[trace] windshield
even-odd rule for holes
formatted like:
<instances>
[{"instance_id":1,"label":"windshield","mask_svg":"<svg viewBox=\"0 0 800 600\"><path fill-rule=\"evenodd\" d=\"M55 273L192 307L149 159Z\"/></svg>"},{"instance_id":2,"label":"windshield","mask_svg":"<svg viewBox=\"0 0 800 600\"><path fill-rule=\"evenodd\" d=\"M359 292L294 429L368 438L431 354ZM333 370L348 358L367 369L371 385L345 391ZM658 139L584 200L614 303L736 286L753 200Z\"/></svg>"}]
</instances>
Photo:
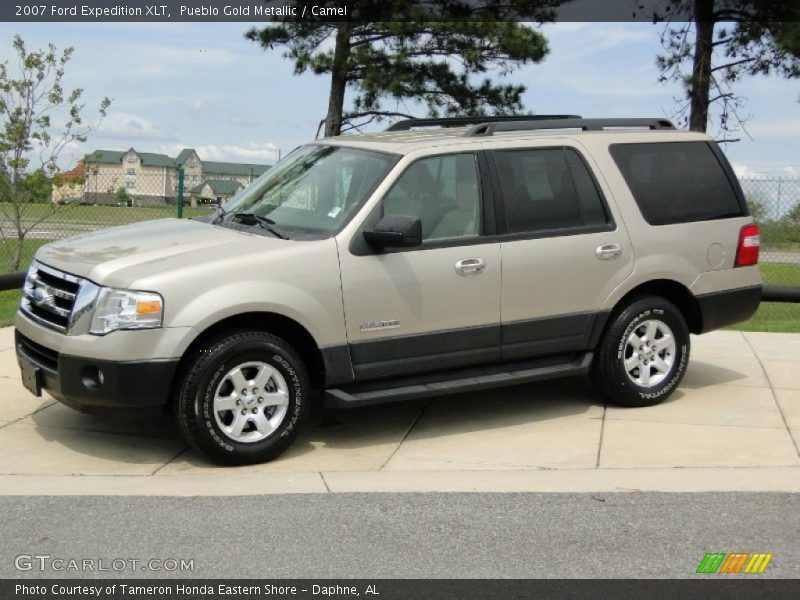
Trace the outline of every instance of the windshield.
<instances>
[{"instance_id":1,"label":"windshield","mask_svg":"<svg viewBox=\"0 0 800 600\"><path fill-rule=\"evenodd\" d=\"M395 162L395 157L387 154L334 146L311 145L298 148L266 172L226 205L226 222L236 219L236 215L249 213L268 220L278 229L331 233L337 231L366 198Z\"/></svg>"}]
</instances>

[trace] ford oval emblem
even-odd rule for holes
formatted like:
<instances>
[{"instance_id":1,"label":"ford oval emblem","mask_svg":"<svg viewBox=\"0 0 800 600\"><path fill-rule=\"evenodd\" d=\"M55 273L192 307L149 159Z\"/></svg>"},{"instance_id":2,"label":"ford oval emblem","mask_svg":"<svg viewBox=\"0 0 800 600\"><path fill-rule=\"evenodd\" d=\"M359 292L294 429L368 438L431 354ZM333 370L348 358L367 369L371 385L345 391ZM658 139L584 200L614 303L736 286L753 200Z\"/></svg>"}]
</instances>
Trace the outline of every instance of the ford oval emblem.
<instances>
[{"instance_id":1,"label":"ford oval emblem","mask_svg":"<svg viewBox=\"0 0 800 600\"><path fill-rule=\"evenodd\" d=\"M36 305L40 306L48 303L51 299L51 295L45 290L37 287L33 291L33 301Z\"/></svg>"}]
</instances>

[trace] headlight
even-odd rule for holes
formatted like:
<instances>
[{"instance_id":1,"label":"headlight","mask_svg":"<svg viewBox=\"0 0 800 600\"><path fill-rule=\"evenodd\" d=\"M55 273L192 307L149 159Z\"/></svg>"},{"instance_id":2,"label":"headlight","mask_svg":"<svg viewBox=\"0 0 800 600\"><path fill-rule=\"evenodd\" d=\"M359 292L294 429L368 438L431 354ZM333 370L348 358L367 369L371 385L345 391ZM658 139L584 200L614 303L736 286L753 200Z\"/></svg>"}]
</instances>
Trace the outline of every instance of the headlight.
<instances>
[{"instance_id":1,"label":"headlight","mask_svg":"<svg viewBox=\"0 0 800 600\"><path fill-rule=\"evenodd\" d=\"M163 316L163 301L160 295L155 293L132 291L109 288L101 288L96 301L90 328L90 334L103 335L119 329L134 329L157 328L162 326Z\"/></svg>"}]
</instances>

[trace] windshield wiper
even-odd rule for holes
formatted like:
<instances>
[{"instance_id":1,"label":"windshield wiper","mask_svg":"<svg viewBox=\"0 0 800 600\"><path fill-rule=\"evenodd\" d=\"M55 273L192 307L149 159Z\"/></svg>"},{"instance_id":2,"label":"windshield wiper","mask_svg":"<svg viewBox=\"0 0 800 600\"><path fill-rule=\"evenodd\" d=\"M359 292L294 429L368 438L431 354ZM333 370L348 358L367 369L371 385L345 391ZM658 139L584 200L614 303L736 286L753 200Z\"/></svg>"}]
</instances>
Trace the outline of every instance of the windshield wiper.
<instances>
[{"instance_id":1,"label":"windshield wiper","mask_svg":"<svg viewBox=\"0 0 800 600\"><path fill-rule=\"evenodd\" d=\"M290 238L288 236L274 227L275 223L272 219L258 215L252 212L244 212L240 213L234 213L233 217L243 222L249 221L249 224L257 224L270 232L277 237L285 240Z\"/></svg>"}]
</instances>

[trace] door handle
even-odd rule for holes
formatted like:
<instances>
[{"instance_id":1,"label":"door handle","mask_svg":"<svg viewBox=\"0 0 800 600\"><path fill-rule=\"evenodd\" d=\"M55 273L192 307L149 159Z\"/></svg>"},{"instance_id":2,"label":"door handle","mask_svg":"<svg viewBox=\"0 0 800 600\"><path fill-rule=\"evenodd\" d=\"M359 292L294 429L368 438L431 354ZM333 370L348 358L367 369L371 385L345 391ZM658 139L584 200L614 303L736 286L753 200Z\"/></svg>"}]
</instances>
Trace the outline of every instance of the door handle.
<instances>
[{"instance_id":1,"label":"door handle","mask_svg":"<svg viewBox=\"0 0 800 600\"><path fill-rule=\"evenodd\" d=\"M600 260L610 260L618 258L622 254L622 250L621 245L616 243L600 245L596 250L596 257Z\"/></svg>"},{"instance_id":2,"label":"door handle","mask_svg":"<svg viewBox=\"0 0 800 600\"><path fill-rule=\"evenodd\" d=\"M469 258L458 261L455 265L455 270L457 274L464 276L481 274L485 269L487 263L481 258Z\"/></svg>"}]
</instances>

